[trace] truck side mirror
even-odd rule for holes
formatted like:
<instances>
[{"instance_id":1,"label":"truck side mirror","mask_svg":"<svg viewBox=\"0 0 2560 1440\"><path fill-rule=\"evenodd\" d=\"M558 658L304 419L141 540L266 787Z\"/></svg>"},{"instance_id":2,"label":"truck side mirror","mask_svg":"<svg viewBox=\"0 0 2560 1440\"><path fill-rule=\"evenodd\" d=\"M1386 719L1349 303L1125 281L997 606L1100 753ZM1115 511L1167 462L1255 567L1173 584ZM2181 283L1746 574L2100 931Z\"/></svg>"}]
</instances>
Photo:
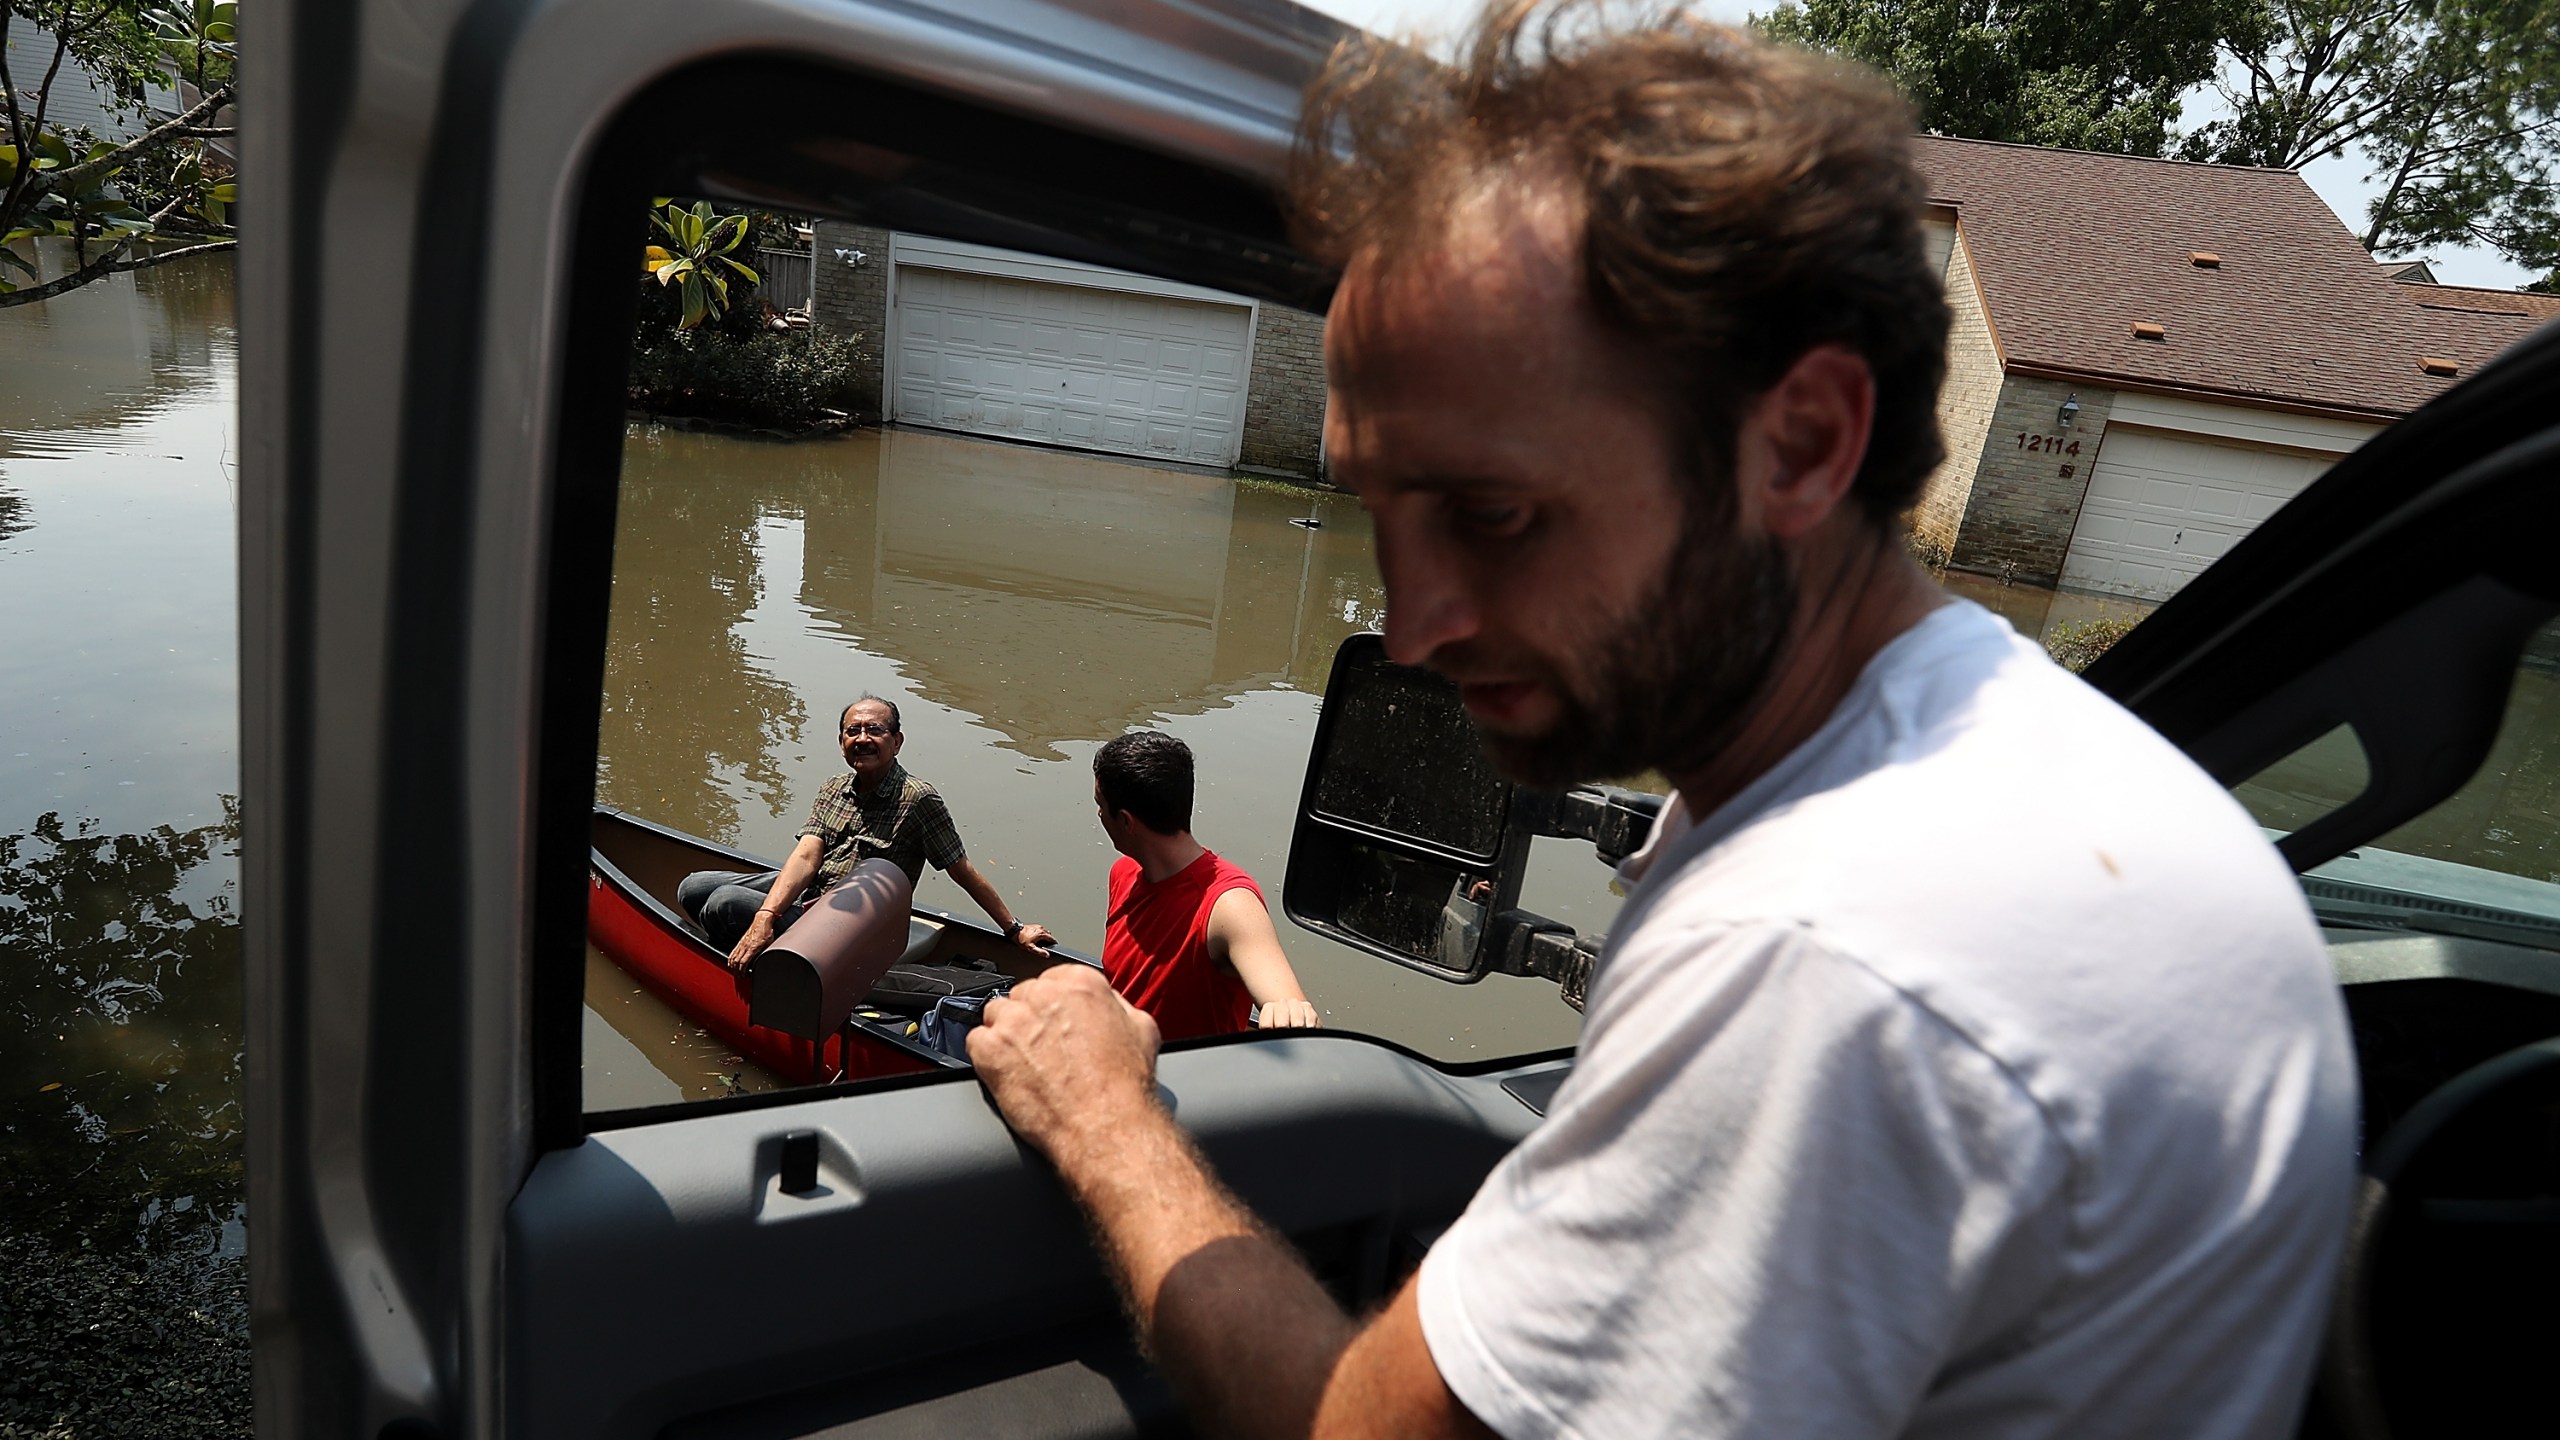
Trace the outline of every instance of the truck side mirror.
<instances>
[{"instance_id":1,"label":"truck side mirror","mask_svg":"<svg viewBox=\"0 0 2560 1440\"><path fill-rule=\"evenodd\" d=\"M1517 907L1533 837L1552 836L1590 841L1602 862L1612 865L1645 843L1663 797L1607 787L1579 786L1560 792L1522 790L1502 780L1487 762L1452 681L1388 659L1379 635L1362 633L1344 641L1334 660L1302 793L1283 892L1284 912L1301 927L1437 978L1465 984L1495 972L1555 978L1567 1003L1580 1008L1600 940Z\"/></svg>"},{"instance_id":2,"label":"truck side mirror","mask_svg":"<svg viewBox=\"0 0 2560 1440\"><path fill-rule=\"evenodd\" d=\"M1300 926L1374 955L1446 980L1472 983L1489 969L1491 919L1517 897L1530 840L1515 812L1515 789L1492 770L1464 714L1455 685L1439 675L1389 661L1380 635L1364 634L1346 639L1335 656L1305 780L1283 891L1284 911Z\"/></svg>"}]
</instances>

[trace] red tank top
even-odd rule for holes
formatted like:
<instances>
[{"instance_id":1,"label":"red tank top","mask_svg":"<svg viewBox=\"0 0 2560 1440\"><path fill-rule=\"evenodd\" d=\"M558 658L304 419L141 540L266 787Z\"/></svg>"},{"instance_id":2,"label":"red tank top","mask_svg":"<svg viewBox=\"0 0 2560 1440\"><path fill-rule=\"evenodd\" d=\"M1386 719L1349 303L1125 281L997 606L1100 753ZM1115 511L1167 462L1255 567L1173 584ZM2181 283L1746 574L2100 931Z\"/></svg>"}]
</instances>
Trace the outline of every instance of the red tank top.
<instances>
[{"instance_id":1,"label":"red tank top","mask_svg":"<svg viewBox=\"0 0 2560 1440\"><path fill-rule=\"evenodd\" d=\"M1215 962L1207 950L1207 928L1214 903L1229 890L1247 890L1261 903L1262 894L1248 873L1206 850L1193 863L1159 883L1145 882L1137 862L1123 855L1112 866L1103 961L1110 982L1130 1003L1154 1016L1166 1041L1247 1029L1252 998L1233 968Z\"/></svg>"}]
</instances>

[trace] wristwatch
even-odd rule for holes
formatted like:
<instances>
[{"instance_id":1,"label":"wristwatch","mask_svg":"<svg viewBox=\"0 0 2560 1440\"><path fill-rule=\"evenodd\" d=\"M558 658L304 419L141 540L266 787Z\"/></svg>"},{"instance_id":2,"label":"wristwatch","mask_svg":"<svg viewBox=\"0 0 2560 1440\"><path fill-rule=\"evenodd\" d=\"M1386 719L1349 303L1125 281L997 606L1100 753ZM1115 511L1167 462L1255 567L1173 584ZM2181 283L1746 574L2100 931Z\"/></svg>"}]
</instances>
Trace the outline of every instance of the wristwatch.
<instances>
[{"instance_id":1,"label":"wristwatch","mask_svg":"<svg viewBox=\"0 0 2560 1440\"><path fill-rule=\"evenodd\" d=\"M1025 927L1025 922L1017 918L1004 927L1004 936L1007 941L1017 943L1021 932Z\"/></svg>"}]
</instances>

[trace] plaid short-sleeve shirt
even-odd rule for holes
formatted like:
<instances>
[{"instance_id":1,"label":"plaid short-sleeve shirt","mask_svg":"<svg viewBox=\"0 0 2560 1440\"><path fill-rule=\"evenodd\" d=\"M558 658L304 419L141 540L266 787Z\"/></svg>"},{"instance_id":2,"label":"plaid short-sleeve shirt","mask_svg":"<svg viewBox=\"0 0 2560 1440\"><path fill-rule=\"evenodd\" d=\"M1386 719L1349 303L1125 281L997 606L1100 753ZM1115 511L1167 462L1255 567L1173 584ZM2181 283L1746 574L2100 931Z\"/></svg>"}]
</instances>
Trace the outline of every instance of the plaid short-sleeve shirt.
<instances>
[{"instance_id":1,"label":"plaid short-sleeve shirt","mask_svg":"<svg viewBox=\"0 0 2560 1440\"><path fill-rule=\"evenodd\" d=\"M858 793L856 776L849 771L825 782L799 835L821 839L823 858L813 890L831 886L862 861L877 857L889 859L905 872L911 884L919 882L925 863L946 871L967 857L944 801L934 787L895 765L869 796Z\"/></svg>"}]
</instances>

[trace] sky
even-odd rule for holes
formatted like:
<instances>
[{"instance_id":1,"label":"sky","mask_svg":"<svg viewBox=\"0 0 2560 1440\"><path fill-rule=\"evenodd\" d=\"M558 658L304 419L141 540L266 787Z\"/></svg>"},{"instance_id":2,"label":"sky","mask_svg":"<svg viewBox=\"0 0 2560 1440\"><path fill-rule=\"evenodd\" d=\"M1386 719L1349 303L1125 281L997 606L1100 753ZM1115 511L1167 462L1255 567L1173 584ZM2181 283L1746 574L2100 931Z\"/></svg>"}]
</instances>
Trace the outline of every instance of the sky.
<instances>
[{"instance_id":1,"label":"sky","mask_svg":"<svg viewBox=\"0 0 2560 1440\"><path fill-rule=\"evenodd\" d=\"M1316 10L1376 32L1446 34L1459 29L1479 8L1478 0L1299 0ZM2366 206L2378 187L2365 178L2366 161L2352 153L2311 164L2302 171L2306 183L2339 215L2351 233L2361 235L2365 227ZM2485 248L2441 246L2423 253L2439 283L2515 288L2531 281L2536 276ZM1774 0L1703 0L1697 10L1716 19L1738 24L1754 10L1774 9ZM2202 92L2187 104L2190 126L2220 109L2217 98Z\"/></svg>"}]
</instances>

